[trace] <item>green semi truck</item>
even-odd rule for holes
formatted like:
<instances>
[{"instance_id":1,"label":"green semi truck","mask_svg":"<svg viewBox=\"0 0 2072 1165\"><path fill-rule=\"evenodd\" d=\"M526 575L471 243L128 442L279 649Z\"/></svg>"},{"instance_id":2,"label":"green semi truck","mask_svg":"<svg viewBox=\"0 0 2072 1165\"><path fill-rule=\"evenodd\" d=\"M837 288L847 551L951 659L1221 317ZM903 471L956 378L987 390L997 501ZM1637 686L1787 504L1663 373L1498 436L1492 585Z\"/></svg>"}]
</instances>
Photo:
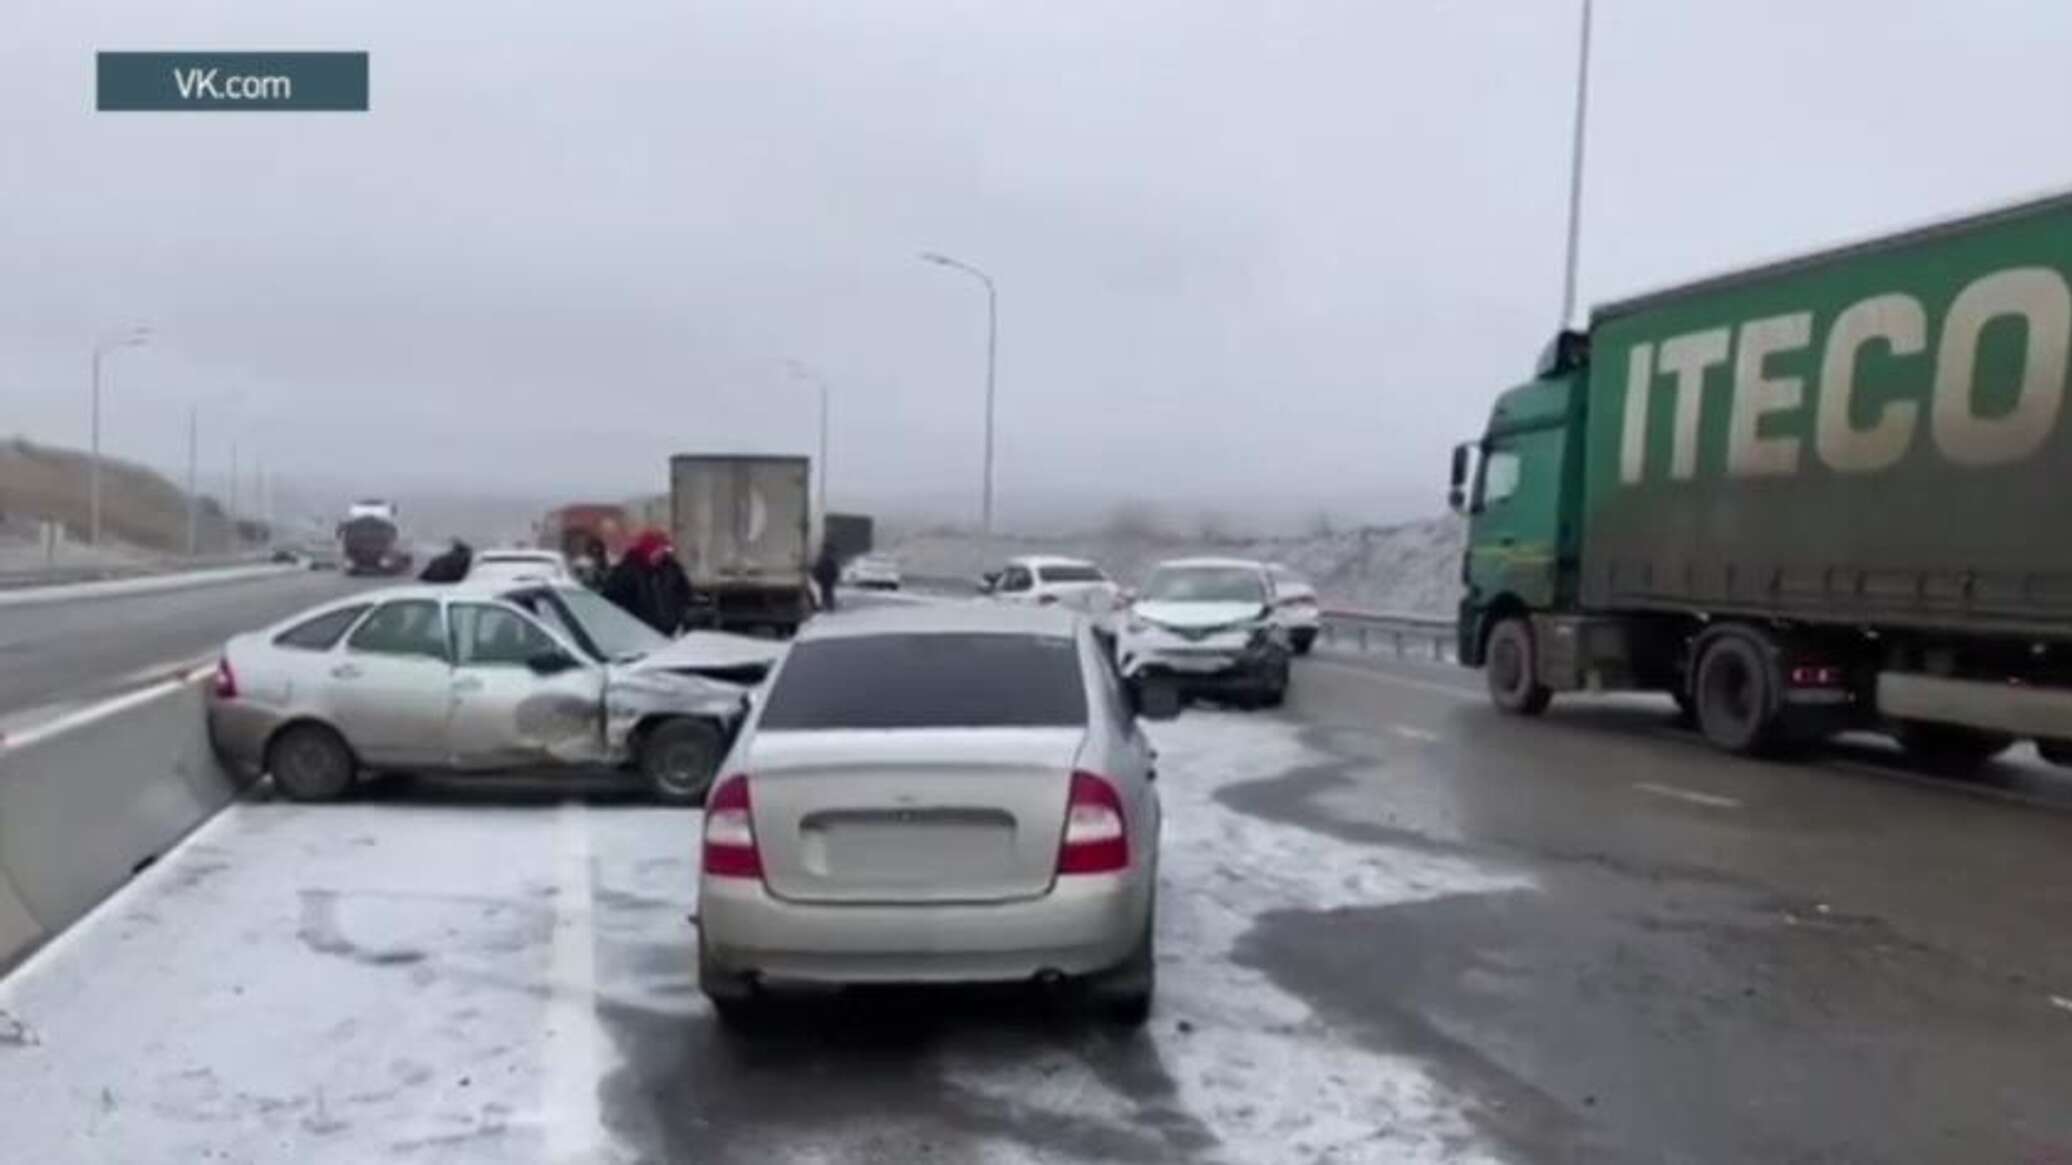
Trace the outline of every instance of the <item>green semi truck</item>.
<instances>
[{"instance_id":1,"label":"green semi truck","mask_svg":"<svg viewBox=\"0 0 2072 1165\"><path fill-rule=\"evenodd\" d=\"M2072 196L2064 194L1697 282L1597 309L1586 332L1563 331L1543 354L1535 378L1500 395L1483 437L1454 449L1451 500L1469 519L1458 642L1461 663L1484 668L1492 701L1510 713L1537 714L1557 692L1627 690L1668 691L1712 744L1742 754L1772 751L1842 730L1881 728L1933 765L1963 770L2028 737L2055 763L2072 763L2072 429L2064 415L2072 316Z\"/></svg>"}]
</instances>

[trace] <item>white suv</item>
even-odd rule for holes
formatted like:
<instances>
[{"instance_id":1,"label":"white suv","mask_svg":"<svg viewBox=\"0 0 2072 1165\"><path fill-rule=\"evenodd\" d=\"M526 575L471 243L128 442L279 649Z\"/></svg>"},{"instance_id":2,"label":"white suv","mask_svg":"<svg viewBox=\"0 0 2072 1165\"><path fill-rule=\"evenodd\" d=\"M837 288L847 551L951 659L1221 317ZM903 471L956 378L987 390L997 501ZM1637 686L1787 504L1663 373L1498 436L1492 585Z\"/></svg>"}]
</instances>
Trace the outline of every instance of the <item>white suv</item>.
<instances>
[{"instance_id":1,"label":"white suv","mask_svg":"<svg viewBox=\"0 0 2072 1165\"><path fill-rule=\"evenodd\" d=\"M1290 678L1291 636L1276 614L1274 583L1265 564L1240 559L1200 558L1165 561L1154 568L1129 609L1117 642L1117 659L1123 675L1135 684L1154 679L1177 686L1183 694L1198 693L1256 706L1277 706L1285 700Z\"/></svg>"},{"instance_id":2,"label":"white suv","mask_svg":"<svg viewBox=\"0 0 2072 1165\"><path fill-rule=\"evenodd\" d=\"M983 592L995 600L1010 603L1058 607L1075 611L1089 618L1097 628L1110 633L1122 604L1120 588L1095 565L1085 560L1048 556L1031 556L1012 559L999 571L987 574Z\"/></svg>"}]
</instances>

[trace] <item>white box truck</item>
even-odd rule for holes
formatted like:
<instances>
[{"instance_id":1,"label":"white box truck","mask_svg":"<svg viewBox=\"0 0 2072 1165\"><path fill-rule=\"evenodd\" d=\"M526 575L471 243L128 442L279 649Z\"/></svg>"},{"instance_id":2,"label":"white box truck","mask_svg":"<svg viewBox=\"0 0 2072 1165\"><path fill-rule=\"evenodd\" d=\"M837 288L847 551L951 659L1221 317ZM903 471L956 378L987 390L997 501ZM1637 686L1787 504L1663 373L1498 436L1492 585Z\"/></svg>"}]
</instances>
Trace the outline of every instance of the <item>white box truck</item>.
<instances>
[{"instance_id":1,"label":"white box truck","mask_svg":"<svg viewBox=\"0 0 2072 1165\"><path fill-rule=\"evenodd\" d=\"M813 610L809 575L813 552L809 458L790 455L679 454L670 458L670 521L676 551L700 600L710 602L715 623L723 629L768 630L788 636Z\"/></svg>"}]
</instances>

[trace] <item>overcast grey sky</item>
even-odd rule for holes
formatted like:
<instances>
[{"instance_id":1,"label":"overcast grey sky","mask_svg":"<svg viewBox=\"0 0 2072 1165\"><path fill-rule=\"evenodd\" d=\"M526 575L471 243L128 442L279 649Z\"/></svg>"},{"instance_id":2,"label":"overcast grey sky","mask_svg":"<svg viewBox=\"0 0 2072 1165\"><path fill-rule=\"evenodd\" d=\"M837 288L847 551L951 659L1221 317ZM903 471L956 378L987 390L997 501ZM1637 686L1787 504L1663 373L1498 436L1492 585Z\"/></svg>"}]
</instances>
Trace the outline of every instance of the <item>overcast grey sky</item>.
<instances>
[{"instance_id":1,"label":"overcast grey sky","mask_svg":"<svg viewBox=\"0 0 2072 1165\"><path fill-rule=\"evenodd\" d=\"M210 463L233 427L279 469L373 493L444 483L479 492L548 497L657 491L671 451L811 450L814 396L784 365L804 360L835 384L834 504L974 512L979 462L985 305L976 284L913 258L934 248L988 268L1001 286L1000 503L1006 522L1116 497L1152 497L1174 510L1399 519L1438 508L1447 444L1476 431L1493 392L1527 372L1557 313L1577 4L1568 0L1152 0L505 3L81 2L14 15L0 52L0 429L84 445L88 348L96 335L148 320L161 339L111 364L107 450L178 467L188 402L201 400ZM1599 0L1581 283L1587 302L2072 182L2059 131L2072 102L2072 7L2055 0ZM95 114L95 49L365 49L372 53L372 111L365 114Z\"/></svg>"}]
</instances>

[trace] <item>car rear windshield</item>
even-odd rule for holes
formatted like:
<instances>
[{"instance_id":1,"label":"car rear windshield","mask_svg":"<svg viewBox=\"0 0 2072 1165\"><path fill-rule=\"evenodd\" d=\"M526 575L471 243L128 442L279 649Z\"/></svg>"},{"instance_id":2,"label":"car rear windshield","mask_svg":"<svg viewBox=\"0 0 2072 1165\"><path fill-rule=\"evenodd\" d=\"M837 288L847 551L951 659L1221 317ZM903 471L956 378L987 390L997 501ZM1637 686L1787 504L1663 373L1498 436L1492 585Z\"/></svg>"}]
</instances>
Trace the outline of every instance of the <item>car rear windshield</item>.
<instances>
[{"instance_id":1,"label":"car rear windshield","mask_svg":"<svg viewBox=\"0 0 2072 1165\"><path fill-rule=\"evenodd\" d=\"M1047 565L1038 569L1043 581L1052 583L1067 582L1073 583L1106 581L1105 576L1097 568L1087 565L1069 565L1051 566Z\"/></svg>"},{"instance_id":2,"label":"car rear windshield","mask_svg":"<svg viewBox=\"0 0 2072 1165\"><path fill-rule=\"evenodd\" d=\"M760 725L765 730L1084 726L1088 712L1076 641L1054 636L976 633L972 634L887 634L806 641L793 646L767 699Z\"/></svg>"},{"instance_id":3,"label":"car rear windshield","mask_svg":"<svg viewBox=\"0 0 2072 1165\"><path fill-rule=\"evenodd\" d=\"M1264 601L1265 592L1259 573L1254 569L1239 567L1204 567L1168 567L1155 571L1143 588L1143 598L1161 601L1221 601L1259 603Z\"/></svg>"}]
</instances>

